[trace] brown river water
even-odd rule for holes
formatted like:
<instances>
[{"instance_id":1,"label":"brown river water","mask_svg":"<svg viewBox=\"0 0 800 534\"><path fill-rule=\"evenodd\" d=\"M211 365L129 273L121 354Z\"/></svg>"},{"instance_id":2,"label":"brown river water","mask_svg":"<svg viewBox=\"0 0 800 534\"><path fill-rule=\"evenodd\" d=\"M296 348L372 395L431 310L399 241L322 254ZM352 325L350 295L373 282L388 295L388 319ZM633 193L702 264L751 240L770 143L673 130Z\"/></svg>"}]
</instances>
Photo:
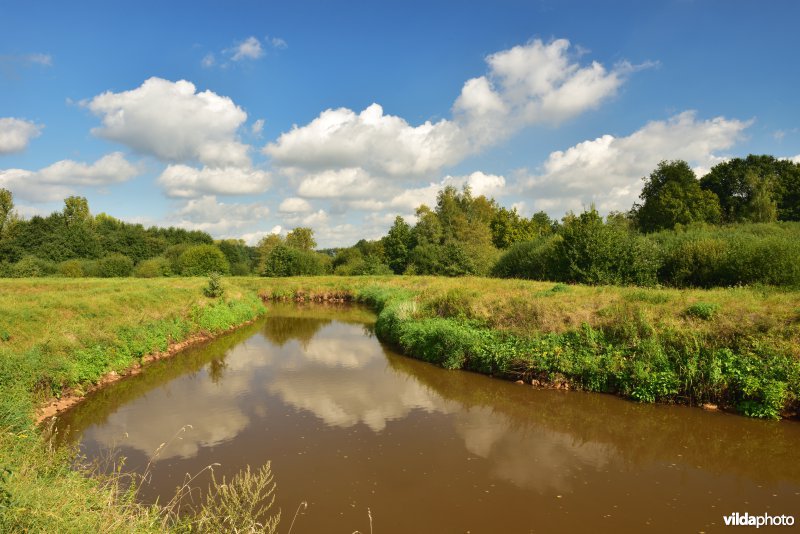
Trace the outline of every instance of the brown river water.
<instances>
[{"instance_id":1,"label":"brown river water","mask_svg":"<svg viewBox=\"0 0 800 534\"><path fill-rule=\"evenodd\" d=\"M800 423L789 421L762 421L689 407L639 404L607 395L537 389L467 372L444 370L394 353L373 336L374 314L355 306L273 305L267 319L148 367L140 374L107 386L59 418L58 428L78 441L87 459L125 457L125 469L142 472L161 444L166 443L152 462L150 483L141 489L141 500L167 502L185 478L214 463L219 478L271 461L282 519L279 531L286 533L300 503L305 502L291 532L371 532L376 534L430 532L714 532L726 530L722 517L734 513L792 515L800 522ZM761 527L767 530L794 531L796 527ZM194 482L200 489L208 486L203 475Z\"/></svg>"}]
</instances>

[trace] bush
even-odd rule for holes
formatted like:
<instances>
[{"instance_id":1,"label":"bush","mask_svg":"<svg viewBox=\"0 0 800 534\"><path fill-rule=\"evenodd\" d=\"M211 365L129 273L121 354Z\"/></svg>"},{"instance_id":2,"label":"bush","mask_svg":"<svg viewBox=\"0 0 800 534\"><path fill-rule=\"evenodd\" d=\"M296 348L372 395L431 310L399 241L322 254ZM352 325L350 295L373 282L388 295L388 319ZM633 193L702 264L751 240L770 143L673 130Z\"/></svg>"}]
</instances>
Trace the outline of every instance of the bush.
<instances>
[{"instance_id":1,"label":"bush","mask_svg":"<svg viewBox=\"0 0 800 534\"><path fill-rule=\"evenodd\" d=\"M215 245L203 244L205 245L196 245L188 248L179 256L178 265L180 274L184 276L204 276L208 275L212 272L216 272L226 274L230 273L230 265L221 250Z\"/></svg>"},{"instance_id":2,"label":"bush","mask_svg":"<svg viewBox=\"0 0 800 534\"><path fill-rule=\"evenodd\" d=\"M265 259L262 276L271 277L299 276L304 275L321 275L326 273L331 261L329 257L312 251L306 251L280 244L274 247Z\"/></svg>"},{"instance_id":3,"label":"bush","mask_svg":"<svg viewBox=\"0 0 800 534\"><path fill-rule=\"evenodd\" d=\"M32 256L25 256L12 266L11 271L12 276L17 278L36 277L42 277L55 274L56 270L55 263Z\"/></svg>"},{"instance_id":4,"label":"bush","mask_svg":"<svg viewBox=\"0 0 800 534\"><path fill-rule=\"evenodd\" d=\"M592 284L626 284L653 285L656 281L656 275L659 264L657 248L645 242L643 238L619 224L604 223L598 212L593 208L575 217L567 217L560 233L563 239L555 245L556 262L563 281Z\"/></svg>"},{"instance_id":5,"label":"bush","mask_svg":"<svg viewBox=\"0 0 800 534\"><path fill-rule=\"evenodd\" d=\"M715 303L708 303L700 302L691 305L686 309L685 314L686 316L705 320L711 320L716 314L719 308L719 305Z\"/></svg>"},{"instance_id":6,"label":"bush","mask_svg":"<svg viewBox=\"0 0 800 534\"><path fill-rule=\"evenodd\" d=\"M133 275L140 278L154 278L168 276L171 274L170 262L166 257L157 257L141 261L134 269Z\"/></svg>"},{"instance_id":7,"label":"bush","mask_svg":"<svg viewBox=\"0 0 800 534\"><path fill-rule=\"evenodd\" d=\"M60 276L72 278L79 278L84 276L84 273L82 263L80 260L72 259L60 263L58 267L58 273Z\"/></svg>"},{"instance_id":8,"label":"bush","mask_svg":"<svg viewBox=\"0 0 800 534\"><path fill-rule=\"evenodd\" d=\"M412 251L410 257L409 274L427 275L461 276L479 274L479 267L462 244L451 241L444 245L426 244L415 247Z\"/></svg>"},{"instance_id":9,"label":"bush","mask_svg":"<svg viewBox=\"0 0 800 534\"><path fill-rule=\"evenodd\" d=\"M230 274L236 276L246 276L251 274L250 264L246 262L236 262L231 264L230 269Z\"/></svg>"},{"instance_id":10,"label":"bush","mask_svg":"<svg viewBox=\"0 0 800 534\"><path fill-rule=\"evenodd\" d=\"M101 258L98 262L98 275L105 278L114 277L124 277L132 275L134 265L132 260L128 257L119 253L114 253Z\"/></svg>"},{"instance_id":11,"label":"bush","mask_svg":"<svg viewBox=\"0 0 800 534\"><path fill-rule=\"evenodd\" d=\"M711 227L704 225L690 226L679 231L658 233L647 237L663 250L663 263L659 271L659 278L663 283L681 287L691 286L700 287L728 286L757 283L793 287L800 287L800 223L763 223L759 224L740 224L722 227Z\"/></svg>"},{"instance_id":12,"label":"bush","mask_svg":"<svg viewBox=\"0 0 800 534\"><path fill-rule=\"evenodd\" d=\"M550 235L541 237L536 240L518 243L512 246L507 252L502 255L492 270L493 276L505 278L520 278L536 280L558 280L556 265L555 247L562 237Z\"/></svg>"},{"instance_id":13,"label":"bush","mask_svg":"<svg viewBox=\"0 0 800 534\"><path fill-rule=\"evenodd\" d=\"M339 265L334 269L334 274L346 276L375 275L390 275L395 273L388 265L375 256L367 256L365 257L357 256L344 263Z\"/></svg>"},{"instance_id":14,"label":"bush","mask_svg":"<svg viewBox=\"0 0 800 534\"><path fill-rule=\"evenodd\" d=\"M203 290L204 296L211 298L216 298L221 297L224 293L224 289L221 283L221 274L219 273L213 272L209 274L209 278L207 286Z\"/></svg>"}]
</instances>

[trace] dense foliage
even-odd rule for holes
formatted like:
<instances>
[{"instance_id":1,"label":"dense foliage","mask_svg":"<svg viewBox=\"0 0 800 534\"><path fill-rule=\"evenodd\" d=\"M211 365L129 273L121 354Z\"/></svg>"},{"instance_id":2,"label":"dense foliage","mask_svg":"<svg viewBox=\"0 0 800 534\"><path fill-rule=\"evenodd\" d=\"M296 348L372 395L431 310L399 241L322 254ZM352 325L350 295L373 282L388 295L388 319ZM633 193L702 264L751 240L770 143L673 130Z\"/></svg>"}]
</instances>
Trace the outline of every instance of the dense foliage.
<instances>
[{"instance_id":1,"label":"dense foliage","mask_svg":"<svg viewBox=\"0 0 800 534\"><path fill-rule=\"evenodd\" d=\"M800 163L755 155L719 163L700 179L685 161L662 161L644 181L639 201L626 213L613 213L603 219L593 206L578 214L569 213L557 222L541 211L528 218L464 187L461 191L449 185L438 193L435 206L419 205L413 225L398 215L384 237L375 241L362 240L348 248L318 250L313 228L296 227L285 236L268 234L253 248L234 238L215 241L206 233L173 228L144 228L103 214L92 216L85 198L67 197L63 211L22 220L14 210L12 193L0 188L0 276L115 277L203 276L211 272L238 275L257 274L268 277L329 274L350 275L416 274L449 276L488 275L591 284L657 285L713 287L756 283L783 286L800 286Z\"/></svg>"}]
</instances>

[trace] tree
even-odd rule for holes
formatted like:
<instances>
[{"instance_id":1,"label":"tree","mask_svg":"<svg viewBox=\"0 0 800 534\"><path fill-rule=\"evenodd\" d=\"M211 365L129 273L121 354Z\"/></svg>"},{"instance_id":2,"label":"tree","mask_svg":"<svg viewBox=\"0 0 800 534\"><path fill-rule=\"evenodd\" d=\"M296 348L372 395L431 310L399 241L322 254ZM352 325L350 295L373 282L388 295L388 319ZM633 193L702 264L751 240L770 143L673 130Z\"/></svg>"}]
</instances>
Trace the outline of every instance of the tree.
<instances>
[{"instance_id":1,"label":"tree","mask_svg":"<svg viewBox=\"0 0 800 534\"><path fill-rule=\"evenodd\" d=\"M300 250L309 251L316 248L317 244L313 236L313 229L306 227L297 227L288 233L285 240L285 244L290 247Z\"/></svg>"},{"instance_id":2,"label":"tree","mask_svg":"<svg viewBox=\"0 0 800 534\"><path fill-rule=\"evenodd\" d=\"M500 249L506 249L518 242L527 241L532 240L550 231L549 217L548 223L544 225L538 220L524 218L519 215L516 208L509 210L503 207L497 210L490 223L490 227L492 235L492 242L494 246Z\"/></svg>"},{"instance_id":3,"label":"tree","mask_svg":"<svg viewBox=\"0 0 800 534\"><path fill-rule=\"evenodd\" d=\"M415 212L417 218L417 222L412 231L412 240L413 248L427 244L440 244L442 237L442 227L437 214L425 205L420 205Z\"/></svg>"},{"instance_id":4,"label":"tree","mask_svg":"<svg viewBox=\"0 0 800 534\"><path fill-rule=\"evenodd\" d=\"M86 224L91 218L87 199L85 197L71 196L64 200L65 205L62 212L67 226L72 226L78 224Z\"/></svg>"},{"instance_id":5,"label":"tree","mask_svg":"<svg viewBox=\"0 0 800 534\"><path fill-rule=\"evenodd\" d=\"M759 177L753 170L749 170L746 174L746 181L751 192L749 201L746 205L744 213L747 220L751 222L773 222L777 220L778 212L778 207L774 192L774 181L771 177L767 178Z\"/></svg>"},{"instance_id":6,"label":"tree","mask_svg":"<svg viewBox=\"0 0 800 534\"><path fill-rule=\"evenodd\" d=\"M393 224L384 240L384 247L387 263L394 273L398 274L402 274L408 266L410 248L411 250L412 240L411 228L401 216L397 216Z\"/></svg>"},{"instance_id":7,"label":"tree","mask_svg":"<svg viewBox=\"0 0 800 534\"><path fill-rule=\"evenodd\" d=\"M10 234L13 227L17 221L17 216L14 209L13 194L8 190L0 187L0 240L1 240Z\"/></svg>"},{"instance_id":8,"label":"tree","mask_svg":"<svg viewBox=\"0 0 800 534\"><path fill-rule=\"evenodd\" d=\"M712 191L718 196L722 212L723 222L740 222L749 220L757 212L764 216L763 207L775 201L778 220L795 221L800 220L800 164L766 155L750 155L746 158L735 158L714 166L708 174L701 178L700 185L705 190ZM760 208L752 206L753 202L760 203ZM762 186L761 182L768 182L768 186ZM770 199L765 199L765 192Z\"/></svg>"},{"instance_id":9,"label":"tree","mask_svg":"<svg viewBox=\"0 0 800 534\"><path fill-rule=\"evenodd\" d=\"M633 205L632 214L641 230L647 232L673 228L677 224L689 224L695 222L704 222L717 223L720 219L720 209L719 200L713 192L701 189L693 171L685 161L676 160L671 162L662 161L649 177L642 179L646 182L639 197L644 203Z\"/></svg>"}]
</instances>

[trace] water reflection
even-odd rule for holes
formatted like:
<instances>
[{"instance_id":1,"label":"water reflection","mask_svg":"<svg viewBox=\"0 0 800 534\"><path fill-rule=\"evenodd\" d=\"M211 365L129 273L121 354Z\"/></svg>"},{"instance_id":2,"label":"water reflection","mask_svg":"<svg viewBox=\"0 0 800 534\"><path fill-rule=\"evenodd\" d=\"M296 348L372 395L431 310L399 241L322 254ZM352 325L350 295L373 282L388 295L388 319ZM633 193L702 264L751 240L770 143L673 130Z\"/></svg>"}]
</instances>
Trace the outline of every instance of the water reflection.
<instances>
[{"instance_id":1,"label":"water reflection","mask_svg":"<svg viewBox=\"0 0 800 534\"><path fill-rule=\"evenodd\" d=\"M683 527L709 528L720 517L707 511L723 502L729 512L742 503L761 503L763 510L799 502L800 473L795 447L800 443L800 424L756 421L680 407L639 405L608 396L538 390L464 372L450 372L391 353L372 336L372 316L358 308L289 307L275 307L269 319L168 361L158 362L142 373L95 394L60 420L60 427L71 426L89 456L113 446L139 466L166 441L155 468L170 474L154 477L153 497L168 497L177 478L218 461L228 473L269 460L286 475L279 481L284 498L316 502L318 526L328 526L332 516L356 519L354 502L368 503L396 523L398 531L420 530L397 503L416 510L414 516L453 531L458 523L470 528L494 530L498 525L479 511L488 507L536 507L537 515L502 519L517 527L567 528L581 513L605 518L609 530L638 530L660 514L670 520L661 524L675 527L675 510L680 508ZM627 507L626 513L613 521L606 508ZM553 506L553 499L569 495L573 501ZM176 439L170 439L186 425L192 425ZM667 504L654 510L653 500Z\"/></svg>"}]
</instances>

